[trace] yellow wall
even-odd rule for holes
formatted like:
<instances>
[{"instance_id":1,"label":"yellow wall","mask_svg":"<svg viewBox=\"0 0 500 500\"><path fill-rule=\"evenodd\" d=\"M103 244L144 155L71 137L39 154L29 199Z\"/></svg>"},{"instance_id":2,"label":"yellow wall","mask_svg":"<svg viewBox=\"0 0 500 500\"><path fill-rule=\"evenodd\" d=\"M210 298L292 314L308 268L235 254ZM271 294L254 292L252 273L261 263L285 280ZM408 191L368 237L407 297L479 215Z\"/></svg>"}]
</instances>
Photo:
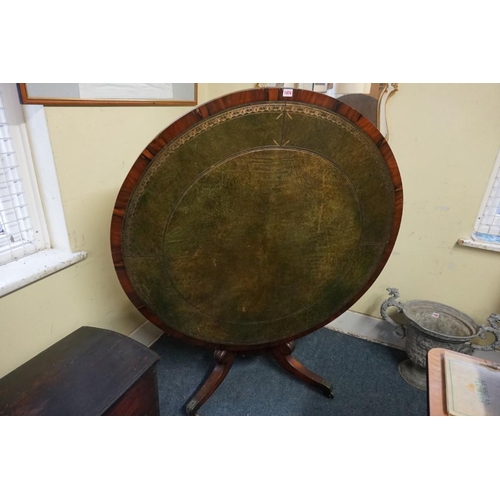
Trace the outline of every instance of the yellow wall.
<instances>
[{"instance_id":1,"label":"yellow wall","mask_svg":"<svg viewBox=\"0 0 500 500\"><path fill-rule=\"evenodd\" d=\"M500 142L500 85L457 85L401 84L398 93L388 102L390 141L403 177L405 197L403 221L395 250L379 279L353 309L377 317L379 304L386 296L385 288L392 285L400 288L403 300L423 298L447 303L482 321L492 312L500 312L500 254L455 246L457 238L469 236ZM190 108L164 107L91 108L47 107L46 113L69 232L73 250L87 250L88 259L0 299L0 377L82 325L98 326L129 334L144 321L125 295L116 277L109 249L109 227L115 199L122 182L144 146L171 122L187 112ZM199 84L199 103L226 93L253 86L253 84Z\"/></svg>"},{"instance_id":2,"label":"yellow wall","mask_svg":"<svg viewBox=\"0 0 500 500\"><path fill-rule=\"evenodd\" d=\"M403 218L399 235L394 251L382 273L372 287L353 307L355 311L378 317L380 303L388 296L385 290L388 286L400 288L402 300L422 299L438 301L459 309L479 322L484 322L491 313L500 311L500 253L458 246L455 242L462 237L469 237L500 145L500 84L399 84L399 91L388 101L389 143L397 160L403 180L404 192Z\"/></svg>"}]
</instances>

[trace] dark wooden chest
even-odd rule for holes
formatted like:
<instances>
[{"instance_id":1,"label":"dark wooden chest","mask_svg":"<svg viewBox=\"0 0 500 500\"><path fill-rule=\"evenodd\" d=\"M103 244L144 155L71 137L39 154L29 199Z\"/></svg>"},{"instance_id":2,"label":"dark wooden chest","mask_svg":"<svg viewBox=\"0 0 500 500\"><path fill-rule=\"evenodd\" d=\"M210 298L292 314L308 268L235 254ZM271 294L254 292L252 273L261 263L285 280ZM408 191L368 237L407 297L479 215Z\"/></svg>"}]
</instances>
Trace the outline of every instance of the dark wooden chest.
<instances>
[{"instance_id":1,"label":"dark wooden chest","mask_svg":"<svg viewBox=\"0 0 500 500\"><path fill-rule=\"evenodd\" d=\"M80 328L13 371L0 380L0 415L88 416L93 415L159 415L157 382L155 366L159 358L154 352L130 338L112 331L86 326Z\"/></svg>"}]
</instances>

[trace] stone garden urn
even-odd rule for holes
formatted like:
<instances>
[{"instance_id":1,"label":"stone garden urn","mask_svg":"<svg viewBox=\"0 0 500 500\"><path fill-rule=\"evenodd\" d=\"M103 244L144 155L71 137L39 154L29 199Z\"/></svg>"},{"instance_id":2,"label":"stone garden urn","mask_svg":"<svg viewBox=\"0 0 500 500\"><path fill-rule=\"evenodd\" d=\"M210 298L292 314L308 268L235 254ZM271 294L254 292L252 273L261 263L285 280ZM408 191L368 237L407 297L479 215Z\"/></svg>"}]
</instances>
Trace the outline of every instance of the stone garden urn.
<instances>
[{"instance_id":1,"label":"stone garden urn","mask_svg":"<svg viewBox=\"0 0 500 500\"><path fill-rule=\"evenodd\" d=\"M390 297L381 304L380 312L383 319L395 328L393 333L400 338L406 337L406 350L408 358L399 364L398 370L404 380L418 389L427 390L427 352L433 348L443 348L466 354L472 354L476 350L487 350L492 351L500 346L500 314L491 314L487 320L490 326L477 325L474 320L462 312L441 303L423 300L414 300L404 303L398 300L399 296L399 290L395 288L387 288ZM405 324L399 324L389 317L387 312L392 306L404 315ZM485 339L487 331L495 335L495 340L491 345L482 346L471 342L475 339Z\"/></svg>"}]
</instances>

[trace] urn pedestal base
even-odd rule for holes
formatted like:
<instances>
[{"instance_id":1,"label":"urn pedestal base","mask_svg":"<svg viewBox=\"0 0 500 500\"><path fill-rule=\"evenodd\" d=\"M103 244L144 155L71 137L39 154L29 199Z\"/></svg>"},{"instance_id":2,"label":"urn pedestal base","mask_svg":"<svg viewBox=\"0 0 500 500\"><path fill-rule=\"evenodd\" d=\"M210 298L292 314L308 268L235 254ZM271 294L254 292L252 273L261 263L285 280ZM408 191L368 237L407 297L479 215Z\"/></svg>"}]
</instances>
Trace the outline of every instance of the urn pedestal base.
<instances>
[{"instance_id":1,"label":"urn pedestal base","mask_svg":"<svg viewBox=\"0 0 500 500\"><path fill-rule=\"evenodd\" d=\"M399 364L398 369L399 373L404 380L411 385L416 388L420 390L427 391L427 374L425 369L421 368L413 363L409 358Z\"/></svg>"}]
</instances>

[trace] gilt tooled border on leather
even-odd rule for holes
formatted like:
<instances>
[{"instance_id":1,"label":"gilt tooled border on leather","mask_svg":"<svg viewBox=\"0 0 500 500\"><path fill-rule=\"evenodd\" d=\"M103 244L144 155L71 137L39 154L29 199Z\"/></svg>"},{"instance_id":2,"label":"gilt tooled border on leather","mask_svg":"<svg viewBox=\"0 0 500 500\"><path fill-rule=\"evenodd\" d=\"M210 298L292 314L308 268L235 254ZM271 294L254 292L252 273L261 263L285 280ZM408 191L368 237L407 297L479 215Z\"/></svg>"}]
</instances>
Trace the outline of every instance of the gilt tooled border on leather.
<instances>
[{"instance_id":1,"label":"gilt tooled border on leather","mask_svg":"<svg viewBox=\"0 0 500 500\"><path fill-rule=\"evenodd\" d=\"M129 255L130 247L130 232L137 206L144 193L149 182L165 160L182 146L194 138L220 124L242 116L268 112L278 112L289 111L294 113L316 117L334 123L358 139L363 146L371 152L377 151L377 162L382 168L386 167L385 161L373 142L365 133L357 129L352 123L342 116L324 109L298 103L283 102L281 103L271 103L257 104L231 109L206 119L202 122L194 126L165 146L156 156L143 174L130 198L123 224L123 230L122 249L124 256Z\"/></svg>"}]
</instances>

